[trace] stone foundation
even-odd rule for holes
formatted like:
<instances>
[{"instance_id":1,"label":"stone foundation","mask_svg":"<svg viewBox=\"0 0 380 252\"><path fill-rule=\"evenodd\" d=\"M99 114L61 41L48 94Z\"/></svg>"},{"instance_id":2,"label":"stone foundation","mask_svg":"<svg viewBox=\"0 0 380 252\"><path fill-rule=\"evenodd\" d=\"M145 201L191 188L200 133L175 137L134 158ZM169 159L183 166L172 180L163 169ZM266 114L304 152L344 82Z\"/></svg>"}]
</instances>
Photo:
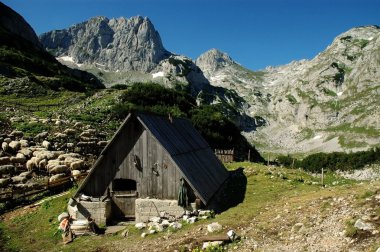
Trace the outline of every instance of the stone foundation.
<instances>
[{"instance_id":1,"label":"stone foundation","mask_svg":"<svg viewBox=\"0 0 380 252\"><path fill-rule=\"evenodd\" d=\"M106 225L107 221L111 218L111 201L109 200L105 200L104 202L100 201L95 202L87 201L80 201L74 206L70 206L69 204L68 208L69 214L78 220L86 219L90 217L96 221L94 222L98 225Z\"/></svg>"},{"instance_id":2,"label":"stone foundation","mask_svg":"<svg viewBox=\"0 0 380 252\"><path fill-rule=\"evenodd\" d=\"M155 217L160 216L160 212L165 212L170 215L174 216L177 218L183 215L185 210L189 210L192 211L195 207L194 203L193 205L186 209L178 205L178 200L170 200L150 199L136 199L135 204L135 218L136 222L147 222L150 217Z\"/></svg>"}]
</instances>

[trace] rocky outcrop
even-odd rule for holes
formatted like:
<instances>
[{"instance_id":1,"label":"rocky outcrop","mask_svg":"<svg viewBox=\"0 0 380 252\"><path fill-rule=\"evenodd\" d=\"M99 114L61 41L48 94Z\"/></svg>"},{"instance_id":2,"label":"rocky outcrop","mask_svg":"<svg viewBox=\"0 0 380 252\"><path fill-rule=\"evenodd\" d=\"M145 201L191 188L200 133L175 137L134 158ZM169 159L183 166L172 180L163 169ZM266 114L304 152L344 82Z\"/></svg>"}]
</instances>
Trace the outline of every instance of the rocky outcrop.
<instances>
[{"instance_id":1,"label":"rocky outcrop","mask_svg":"<svg viewBox=\"0 0 380 252\"><path fill-rule=\"evenodd\" d=\"M160 36L149 19L138 16L127 19L122 17L117 19L109 19L105 17L96 17L82 23L74 25L67 29L48 32L41 35L40 40L44 47L51 52L57 57L64 57L63 59L67 61L71 61L77 64L81 64L92 65L101 69L115 71L126 71L131 70L148 72L154 69L160 61L170 56L170 54L163 46Z\"/></svg>"},{"instance_id":2,"label":"rocky outcrop","mask_svg":"<svg viewBox=\"0 0 380 252\"><path fill-rule=\"evenodd\" d=\"M236 64L229 55L216 49L211 49L197 58L195 64L200 67L204 73L211 73L220 69L223 68Z\"/></svg>"}]
</instances>

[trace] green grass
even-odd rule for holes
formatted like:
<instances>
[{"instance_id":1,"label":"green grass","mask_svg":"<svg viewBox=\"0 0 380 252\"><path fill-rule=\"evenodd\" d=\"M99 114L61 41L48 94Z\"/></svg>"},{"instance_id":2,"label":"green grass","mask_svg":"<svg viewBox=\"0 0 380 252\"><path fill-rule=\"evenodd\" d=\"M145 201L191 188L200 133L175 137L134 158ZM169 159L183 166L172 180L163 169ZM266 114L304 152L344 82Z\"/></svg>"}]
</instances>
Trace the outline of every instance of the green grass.
<instances>
[{"instance_id":1,"label":"green grass","mask_svg":"<svg viewBox=\"0 0 380 252\"><path fill-rule=\"evenodd\" d=\"M333 91L327 88L324 88L322 89L325 95L335 97L338 95Z\"/></svg>"},{"instance_id":2,"label":"green grass","mask_svg":"<svg viewBox=\"0 0 380 252\"><path fill-rule=\"evenodd\" d=\"M380 131L377 129L371 126L369 127L364 127L352 126L352 124L346 123L333 127L330 127L326 129L326 131L331 132L348 132L352 133L361 134L371 137L379 137L380 135Z\"/></svg>"},{"instance_id":3,"label":"green grass","mask_svg":"<svg viewBox=\"0 0 380 252\"><path fill-rule=\"evenodd\" d=\"M286 97L291 104L293 104L293 105L297 103L297 102L296 98L292 95L290 94L289 93Z\"/></svg>"},{"instance_id":4,"label":"green grass","mask_svg":"<svg viewBox=\"0 0 380 252\"><path fill-rule=\"evenodd\" d=\"M170 236L171 240L180 240L186 235L199 229L212 222L219 222L226 229L240 230L240 228L249 226L254 220L255 228L248 235L255 239L262 239L263 233L267 236L275 235L276 222L271 221L279 214L275 210L283 211L284 205L292 211L301 205L306 210L310 201L325 197L337 197L342 194L349 195L353 192L357 195L363 195L366 191L361 188L362 184L343 179L329 171L325 175L325 183L329 189L324 188L311 182L317 182L321 179L301 170L295 169L276 168L248 162L235 163L225 164L230 171L243 166L247 179L247 184L244 201L222 213L215 216L216 219L202 220L190 225L186 225L181 229L174 232L167 232L150 235L144 239L140 237L142 230L138 230L131 225L127 226L130 234L126 238L119 235L112 235L88 236L76 238L73 243L62 245L61 238L58 234L54 236L58 226L57 216L64 210L73 191L66 195L47 202L34 211L19 216L11 220L0 222L0 250L13 251L111 251L114 244L122 245L126 248L133 248L140 247L142 243L155 244L160 241L166 236ZM289 230L297 221L297 215L290 214L285 218L289 218ZM321 206L321 210L328 212L329 205ZM179 242L172 250L182 247Z\"/></svg>"},{"instance_id":5,"label":"green grass","mask_svg":"<svg viewBox=\"0 0 380 252\"><path fill-rule=\"evenodd\" d=\"M338 139L339 144L344 148L354 148L367 147L368 145L368 143L366 142L353 140L346 137L348 136L344 136L340 135Z\"/></svg>"},{"instance_id":6,"label":"green grass","mask_svg":"<svg viewBox=\"0 0 380 252\"><path fill-rule=\"evenodd\" d=\"M37 122L16 122L11 125L18 130L22 131L27 136L35 136L35 135L44 131L49 131L51 130L51 126L48 124L41 123Z\"/></svg>"}]
</instances>

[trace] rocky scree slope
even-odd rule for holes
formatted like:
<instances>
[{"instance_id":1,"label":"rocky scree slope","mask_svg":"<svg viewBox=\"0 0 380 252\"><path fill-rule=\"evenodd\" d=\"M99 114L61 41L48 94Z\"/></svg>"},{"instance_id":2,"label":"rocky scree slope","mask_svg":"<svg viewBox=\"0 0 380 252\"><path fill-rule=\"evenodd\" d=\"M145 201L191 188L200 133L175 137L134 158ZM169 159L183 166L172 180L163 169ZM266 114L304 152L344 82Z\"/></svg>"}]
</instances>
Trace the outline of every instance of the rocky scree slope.
<instances>
[{"instance_id":1,"label":"rocky scree slope","mask_svg":"<svg viewBox=\"0 0 380 252\"><path fill-rule=\"evenodd\" d=\"M40 40L44 47L54 55L61 58L63 60L82 65L82 64L91 65L101 69L113 71L128 71L132 70L145 72L149 72L154 69L161 60L168 58L171 54L163 46L160 36L149 19L137 16L127 19L122 17L117 19L109 19L105 17L96 17L89 20L72 26L67 29L51 31L40 35Z\"/></svg>"},{"instance_id":2,"label":"rocky scree slope","mask_svg":"<svg viewBox=\"0 0 380 252\"><path fill-rule=\"evenodd\" d=\"M367 26L354 28L338 36L328 48L311 60L294 61L287 65L275 67L267 67L264 71L252 72L240 66L223 53L212 50L207 52L197 59L196 63L202 69L212 85L236 89L238 94L246 100L249 105L246 113L257 119L258 124L257 132L251 131L246 134L263 149L276 149L280 152L283 148L288 152L333 151L364 149L379 144L379 86L380 72L378 71L380 63L380 28L376 26Z\"/></svg>"}]
</instances>

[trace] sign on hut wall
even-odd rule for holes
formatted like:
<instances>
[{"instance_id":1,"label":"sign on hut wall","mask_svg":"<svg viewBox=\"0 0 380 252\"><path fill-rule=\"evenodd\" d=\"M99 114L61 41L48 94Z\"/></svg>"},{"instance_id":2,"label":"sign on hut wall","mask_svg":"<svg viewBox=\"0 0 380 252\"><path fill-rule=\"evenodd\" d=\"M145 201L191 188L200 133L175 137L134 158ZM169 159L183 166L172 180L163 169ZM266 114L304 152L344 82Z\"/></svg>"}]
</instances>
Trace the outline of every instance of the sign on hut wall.
<instances>
[{"instance_id":1,"label":"sign on hut wall","mask_svg":"<svg viewBox=\"0 0 380 252\"><path fill-rule=\"evenodd\" d=\"M218 157L220 161L225 162L233 162L234 160L234 149L227 150L219 149L215 149L215 155Z\"/></svg>"}]
</instances>

